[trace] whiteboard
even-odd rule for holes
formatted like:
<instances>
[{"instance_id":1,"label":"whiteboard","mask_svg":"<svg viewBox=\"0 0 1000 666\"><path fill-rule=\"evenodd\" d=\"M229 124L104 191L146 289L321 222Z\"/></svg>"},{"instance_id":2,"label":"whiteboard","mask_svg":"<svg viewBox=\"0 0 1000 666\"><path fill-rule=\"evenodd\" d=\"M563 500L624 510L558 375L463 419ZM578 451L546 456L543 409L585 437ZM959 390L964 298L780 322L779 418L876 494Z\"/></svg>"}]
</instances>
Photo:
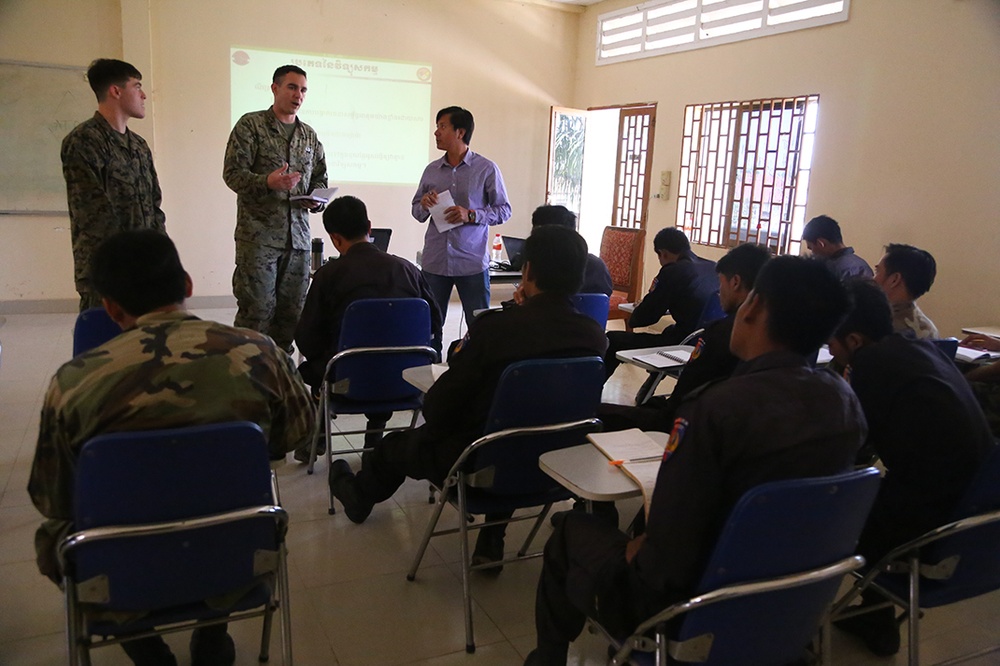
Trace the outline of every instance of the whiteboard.
<instances>
[{"instance_id":1,"label":"whiteboard","mask_svg":"<svg viewBox=\"0 0 1000 666\"><path fill-rule=\"evenodd\" d=\"M60 154L61 142L71 129L92 116L96 109L96 99L87 82L85 69L6 62L0 62L0 213L11 214L66 213L67 207L65 184L62 175Z\"/></svg>"}]
</instances>

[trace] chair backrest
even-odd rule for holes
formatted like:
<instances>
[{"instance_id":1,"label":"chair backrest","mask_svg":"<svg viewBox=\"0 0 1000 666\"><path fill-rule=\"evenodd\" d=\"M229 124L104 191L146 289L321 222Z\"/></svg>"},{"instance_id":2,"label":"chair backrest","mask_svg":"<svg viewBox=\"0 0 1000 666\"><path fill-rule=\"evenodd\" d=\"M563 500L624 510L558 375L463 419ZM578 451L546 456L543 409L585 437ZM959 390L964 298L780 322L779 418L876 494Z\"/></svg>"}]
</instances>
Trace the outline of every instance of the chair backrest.
<instances>
[{"instance_id":1,"label":"chair backrest","mask_svg":"<svg viewBox=\"0 0 1000 666\"><path fill-rule=\"evenodd\" d=\"M430 345L432 336L429 304L425 300L418 298L390 298L386 299L361 299L353 302L346 308L342 322L338 351L361 347L395 347L421 345ZM333 370L337 396L358 401L385 401L406 399L419 395L420 391L401 378L403 369L429 363L427 355L412 353L397 353L360 354L338 360Z\"/></svg>"},{"instance_id":2,"label":"chair backrest","mask_svg":"<svg viewBox=\"0 0 1000 666\"><path fill-rule=\"evenodd\" d=\"M542 426L577 421L595 417L604 381L603 361L598 357L575 358L526 360L514 363L506 368L499 381L485 429L485 435L511 428ZM556 483L539 469L537 457L548 451L584 443L586 431L577 431L530 435L497 441L479 449L470 460L469 470L478 470L493 466L495 473L490 490L499 494L517 494L552 486Z\"/></svg>"},{"instance_id":3,"label":"chair backrest","mask_svg":"<svg viewBox=\"0 0 1000 666\"><path fill-rule=\"evenodd\" d=\"M372 228L369 235L372 243L377 247L384 252L387 253L392 233L392 228Z\"/></svg>"},{"instance_id":4,"label":"chair backrest","mask_svg":"<svg viewBox=\"0 0 1000 666\"><path fill-rule=\"evenodd\" d=\"M643 248L645 230L631 228L608 226L603 232L599 255L608 268L614 289L627 292L629 300L634 302L638 296L642 278Z\"/></svg>"},{"instance_id":5,"label":"chair backrest","mask_svg":"<svg viewBox=\"0 0 1000 666\"><path fill-rule=\"evenodd\" d=\"M954 361L959 345L959 340L953 336L948 338L933 339L930 341L950 359Z\"/></svg>"},{"instance_id":6,"label":"chair backrest","mask_svg":"<svg viewBox=\"0 0 1000 666\"><path fill-rule=\"evenodd\" d=\"M580 312L590 317L596 321L602 329L606 328L609 314L609 298L606 294L600 293L577 293L572 298L574 307Z\"/></svg>"},{"instance_id":7,"label":"chair backrest","mask_svg":"<svg viewBox=\"0 0 1000 666\"><path fill-rule=\"evenodd\" d=\"M827 477L781 481L764 484L748 491L734 507L719 536L696 592L703 593L735 583L772 578L826 566L852 554L877 493L880 477L876 469L869 468ZM709 633L715 634L708 664L752 663L788 663L794 661L816 631L822 615L838 590L839 578L800 587L740 598L691 611L685 616L677 638L682 642Z\"/></svg>"},{"instance_id":8,"label":"chair backrest","mask_svg":"<svg viewBox=\"0 0 1000 666\"><path fill-rule=\"evenodd\" d=\"M78 315L74 328L73 337L73 357L101 345L120 334L122 330L118 324L113 321L102 306L85 310Z\"/></svg>"},{"instance_id":9,"label":"chair backrest","mask_svg":"<svg viewBox=\"0 0 1000 666\"><path fill-rule=\"evenodd\" d=\"M712 293L704 306L696 327L703 328L709 324L724 318L726 314L721 305L720 295L717 291Z\"/></svg>"},{"instance_id":10,"label":"chair backrest","mask_svg":"<svg viewBox=\"0 0 1000 666\"><path fill-rule=\"evenodd\" d=\"M103 527L162 523L212 515L243 508L274 505L267 442L259 426L245 421L154 431L124 432L97 436L83 446L77 469L74 497L74 526L79 531ZM82 542L70 552L76 582L105 580L108 609L127 611L171 607L229 593L253 582L261 566L258 558L277 551L277 537L273 517L157 535Z\"/></svg>"},{"instance_id":11,"label":"chair backrest","mask_svg":"<svg viewBox=\"0 0 1000 666\"><path fill-rule=\"evenodd\" d=\"M940 538L921 549L921 563L928 564L953 563L956 567L945 575L922 579L920 586L921 607L934 607L977 596L1000 588L1000 524L992 523ZM1000 510L1000 446L994 446L980 468L953 516L954 521Z\"/></svg>"}]
</instances>

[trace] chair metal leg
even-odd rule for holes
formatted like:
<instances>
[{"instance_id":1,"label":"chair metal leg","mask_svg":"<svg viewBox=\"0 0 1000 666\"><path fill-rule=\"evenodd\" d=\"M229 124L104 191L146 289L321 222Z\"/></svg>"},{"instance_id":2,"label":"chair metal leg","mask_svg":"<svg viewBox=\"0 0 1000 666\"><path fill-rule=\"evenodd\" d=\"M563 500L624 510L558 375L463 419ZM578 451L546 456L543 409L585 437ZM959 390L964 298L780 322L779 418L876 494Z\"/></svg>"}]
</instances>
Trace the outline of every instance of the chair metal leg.
<instances>
[{"instance_id":1,"label":"chair metal leg","mask_svg":"<svg viewBox=\"0 0 1000 666\"><path fill-rule=\"evenodd\" d=\"M533 540L537 534L549 512L552 506L552 503L547 503L542 509L538 517L534 523L522 546L517 553L517 557L523 557L527 552Z\"/></svg>"},{"instance_id":2,"label":"chair metal leg","mask_svg":"<svg viewBox=\"0 0 1000 666\"><path fill-rule=\"evenodd\" d=\"M654 394L658 386L666 375L664 371L649 371L649 375L641 387L636 396L636 405L640 406L646 403Z\"/></svg>"},{"instance_id":3,"label":"chair metal leg","mask_svg":"<svg viewBox=\"0 0 1000 666\"><path fill-rule=\"evenodd\" d=\"M910 578L908 606L908 627L909 653L908 662L910 666L919 666L919 622L920 616L919 593L920 562L918 553L914 553L910 558L909 565L909 574Z\"/></svg>"},{"instance_id":4,"label":"chair metal leg","mask_svg":"<svg viewBox=\"0 0 1000 666\"><path fill-rule=\"evenodd\" d=\"M410 569L405 577L410 581L414 581L416 573L435 530L445 503L446 503L447 493L445 489L442 489L439 496L436 506L430 518L421 543Z\"/></svg>"},{"instance_id":5,"label":"chair metal leg","mask_svg":"<svg viewBox=\"0 0 1000 666\"><path fill-rule=\"evenodd\" d=\"M328 443L330 439L330 425L328 409L328 393L325 381L321 389L319 412L318 418L323 419L323 425L322 429ZM310 444L310 448L309 459L307 467L307 474L313 474L314 470L314 466L317 456L317 437L319 433L319 428L317 428Z\"/></svg>"},{"instance_id":6,"label":"chair metal leg","mask_svg":"<svg viewBox=\"0 0 1000 666\"><path fill-rule=\"evenodd\" d=\"M471 559L468 541L468 521L460 520L459 525L462 566L462 574L466 643L466 652L470 654L475 652L472 615L471 584L470 577ZM460 475L457 487L459 510L460 516L467 516L466 507L465 484Z\"/></svg>"},{"instance_id":7,"label":"chair metal leg","mask_svg":"<svg viewBox=\"0 0 1000 666\"><path fill-rule=\"evenodd\" d=\"M262 624L262 630L258 662L265 663L269 661L269 651L273 620L273 615L277 604L272 594L272 599L268 601Z\"/></svg>"},{"instance_id":8,"label":"chair metal leg","mask_svg":"<svg viewBox=\"0 0 1000 666\"><path fill-rule=\"evenodd\" d=\"M77 612L75 598L75 585L72 579L64 579L65 593L66 635L67 640L69 661L70 666L80 666L80 651L81 647L80 642L80 624Z\"/></svg>"},{"instance_id":9,"label":"chair metal leg","mask_svg":"<svg viewBox=\"0 0 1000 666\"><path fill-rule=\"evenodd\" d=\"M829 608L824 617L820 630L820 635L819 639L820 643L818 652L819 662L819 666L832 666L832 618Z\"/></svg>"},{"instance_id":10,"label":"chair metal leg","mask_svg":"<svg viewBox=\"0 0 1000 666\"><path fill-rule=\"evenodd\" d=\"M281 614L281 629L283 660L284 666L293 666L292 641L292 632L289 587L287 564L287 551L283 543L279 553L278 581L279 601L279 610Z\"/></svg>"}]
</instances>

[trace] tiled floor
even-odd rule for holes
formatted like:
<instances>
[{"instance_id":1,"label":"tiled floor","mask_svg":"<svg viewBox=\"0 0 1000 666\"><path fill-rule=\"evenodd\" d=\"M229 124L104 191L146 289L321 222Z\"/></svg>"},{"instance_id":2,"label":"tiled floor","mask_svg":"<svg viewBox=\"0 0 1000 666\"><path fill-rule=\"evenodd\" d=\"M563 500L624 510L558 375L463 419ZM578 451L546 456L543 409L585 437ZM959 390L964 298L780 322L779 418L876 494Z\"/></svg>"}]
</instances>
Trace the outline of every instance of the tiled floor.
<instances>
[{"instance_id":1,"label":"tiled floor","mask_svg":"<svg viewBox=\"0 0 1000 666\"><path fill-rule=\"evenodd\" d=\"M408 482L393 499L377 507L364 525L352 525L342 513L328 516L324 461L315 476L307 476L304 466L291 462L278 469L283 502L290 513L289 553L295 659L301 665L477 664L495 666L520 664L534 643L533 601L540 561L507 567L497 579L476 576L473 585L477 652L465 655L457 536L434 540L414 583L404 577L430 511L424 482ZM73 314L57 315L7 315L0 332L0 666L65 664L62 594L35 569L32 537L39 518L25 491L35 441L41 399L51 373L70 355ZM1000 595L992 594L952 607L929 612L921 624L923 663L933 663L1000 642ZM871 659L846 636L835 635L835 664L904 664L905 649L893 659ZM628 404L643 377L631 367L623 367L606 389L604 399ZM231 626L238 644L238 664L254 664L259 624L248 622ZM604 664L603 643L585 633L571 651L571 664ZM95 652L95 665L128 664L117 647ZM170 638L181 664L188 664L185 635ZM458 308L453 303L446 326L446 339L457 337ZM198 315L231 323L233 310L199 311ZM999 664L1000 654L994 653L966 663ZM508 539L509 546L527 531L523 522ZM454 523L454 511L445 516ZM357 466L357 456L348 457Z\"/></svg>"}]
</instances>

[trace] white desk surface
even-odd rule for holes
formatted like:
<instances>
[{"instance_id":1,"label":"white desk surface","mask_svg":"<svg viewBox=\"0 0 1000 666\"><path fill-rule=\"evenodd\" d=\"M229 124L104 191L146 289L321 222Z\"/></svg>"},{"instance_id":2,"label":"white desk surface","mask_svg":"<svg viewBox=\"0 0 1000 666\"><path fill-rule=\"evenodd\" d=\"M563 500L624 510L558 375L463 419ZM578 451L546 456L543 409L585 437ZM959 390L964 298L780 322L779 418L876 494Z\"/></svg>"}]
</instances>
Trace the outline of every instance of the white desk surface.
<instances>
[{"instance_id":1,"label":"white desk surface","mask_svg":"<svg viewBox=\"0 0 1000 666\"><path fill-rule=\"evenodd\" d=\"M655 353L662 351L668 352L675 351L684 351L693 352L694 347L690 345L674 345L670 346L665 346L625 350L616 353L616 357L622 361L650 371L657 372L662 370L653 365L636 360L636 356ZM669 369L679 368L684 366L671 366Z\"/></svg>"},{"instance_id":2,"label":"white desk surface","mask_svg":"<svg viewBox=\"0 0 1000 666\"><path fill-rule=\"evenodd\" d=\"M447 364L440 363L426 365L407 368L402 371L402 378L409 383L419 389L425 394L438 378L448 368Z\"/></svg>"},{"instance_id":3,"label":"white desk surface","mask_svg":"<svg viewBox=\"0 0 1000 666\"><path fill-rule=\"evenodd\" d=\"M617 306L619 310L629 313L633 312L636 306L636 303L621 303Z\"/></svg>"},{"instance_id":4,"label":"white desk surface","mask_svg":"<svg viewBox=\"0 0 1000 666\"><path fill-rule=\"evenodd\" d=\"M961 329L963 333L967 335L974 334L979 334L995 338L1000 338L1000 326L977 326L973 327L964 327Z\"/></svg>"},{"instance_id":5,"label":"white desk surface","mask_svg":"<svg viewBox=\"0 0 1000 666\"><path fill-rule=\"evenodd\" d=\"M619 468L609 464L609 459L596 447L589 442L582 445L551 451L540 456L539 465L544 472L581 498L594 501L614 501L642 495L639 486ZM650 437L665 445L669 435L661 432L646 432Z\"/></svg>"}]
</instances>

